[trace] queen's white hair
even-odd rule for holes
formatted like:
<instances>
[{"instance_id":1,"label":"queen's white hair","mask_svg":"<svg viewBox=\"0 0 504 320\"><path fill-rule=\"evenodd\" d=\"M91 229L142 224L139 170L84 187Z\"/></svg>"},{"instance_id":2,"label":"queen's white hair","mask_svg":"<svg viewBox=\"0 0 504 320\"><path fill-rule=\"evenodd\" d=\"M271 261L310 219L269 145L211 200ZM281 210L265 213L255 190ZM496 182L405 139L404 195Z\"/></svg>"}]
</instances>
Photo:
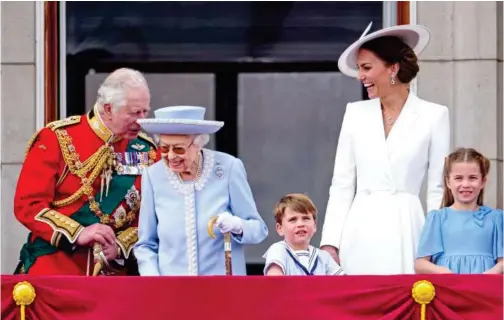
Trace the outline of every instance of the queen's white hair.
<instances>
[{"instance_id":1,"label":"queen's white hair","mask_svg":"<svg viewBox=\"0 0 504 320\"><path fill-rule=\"evenodd\" d=\"M191 136L194 140L194 144L201 148L202 148L207 145L210 139L210 136L207 134L200 134L198 135L191 135ZM159 144L160 140L160 136L159 134L155 134L154 133L153 138L156 144Z\"/></svg>"},{"instance_id":2,"label":"queen's white hair","mask_svg":"<svg viewBox=\"0 0 504 320\"><path fill-rule=\"evenodd\" d=\"M143 74L136 70L127 68L120 68L111 73L103 82L98 90L96 103L99 111L102 112L104 105L109 104L111 105L113 109L117 109L126 105L126 90L133 88L144 88L148 91L148 86Z\"/></svg>"}]
</instances>

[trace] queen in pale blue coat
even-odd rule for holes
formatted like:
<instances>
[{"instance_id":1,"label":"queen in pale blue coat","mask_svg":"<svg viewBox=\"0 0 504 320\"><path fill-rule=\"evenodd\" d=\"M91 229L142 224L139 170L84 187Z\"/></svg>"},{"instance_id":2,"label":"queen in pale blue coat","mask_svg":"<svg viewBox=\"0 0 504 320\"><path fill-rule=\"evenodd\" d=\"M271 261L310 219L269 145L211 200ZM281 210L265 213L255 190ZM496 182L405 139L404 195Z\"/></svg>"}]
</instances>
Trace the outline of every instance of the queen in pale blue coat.
<instances>
[{"instance_id":1,"label":"queen in pale blue coat","mask_svg":"<svg viewBox=\"0 0 504 320\"><path fill-rule=\"evenodd\" d=\"M232 240L232 265L233 275L246 275L244 244L259 244L267 237L268 229L257 210L242 161L230 155L203 148L209 139L208 135L216 132L223 126L223 122L204 120L205 109L201 107L178 106L157 109L153 119L142 119L138 121L145 131L153 134L158 141L163 159L144 170L142 177L142 196L139 217L138 240L134 248L140 275L145 276L168 275L225 275L224 240L223 234L230 231ZM207 231L208 222L212 216L219 216L214 227L220 231L216 233L216 239L211 238Z\"/></svg>"}]
</instances>

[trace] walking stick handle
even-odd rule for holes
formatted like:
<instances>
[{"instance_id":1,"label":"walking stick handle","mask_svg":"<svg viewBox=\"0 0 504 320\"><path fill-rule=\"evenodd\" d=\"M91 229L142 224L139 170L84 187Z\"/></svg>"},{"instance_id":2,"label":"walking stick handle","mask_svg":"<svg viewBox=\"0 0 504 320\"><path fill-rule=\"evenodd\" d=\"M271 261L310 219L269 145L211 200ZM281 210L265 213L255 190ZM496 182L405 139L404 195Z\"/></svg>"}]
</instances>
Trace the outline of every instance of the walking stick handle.
<instances>
[{"instance_id":1,"label":"walking stick handle","mask_svg":"<svg viewBox=\"0 0 504 320\"><path fill-rule=\"evenodd\" d=\"M229 232L225 232L227 233L224 233L224 245L225 261L226 275L232 275L232 264L231 243L231 236ZM212 216L208 222L207 229L209 236L214 239L216 238L213 229L214 225L217 220L218 216Z\"/></svg>"}]
</instances>

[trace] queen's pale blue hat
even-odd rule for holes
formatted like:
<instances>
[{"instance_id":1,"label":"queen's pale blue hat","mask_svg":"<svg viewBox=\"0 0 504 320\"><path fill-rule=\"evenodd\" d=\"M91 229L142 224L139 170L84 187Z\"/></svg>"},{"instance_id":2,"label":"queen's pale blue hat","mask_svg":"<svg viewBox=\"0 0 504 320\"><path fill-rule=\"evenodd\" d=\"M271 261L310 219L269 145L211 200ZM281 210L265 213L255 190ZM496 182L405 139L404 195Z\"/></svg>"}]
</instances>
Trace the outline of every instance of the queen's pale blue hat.
<instances>
[{"instance_id":1,"label":"queen's pale blue hat","mask_svg":"<svg viewBox=\"0 0 504 320\"><path fill-rule=\"evenodd\" d=\"M178 134L182 135L199 134L213 134L223 127L224 122L205 120L204 117L206 109L198 106L173 106L169 107L164 107L154 111L155 118L148 118L136 120L142 128L142 129L152 134Z\"/></svg>"}]
</instances>

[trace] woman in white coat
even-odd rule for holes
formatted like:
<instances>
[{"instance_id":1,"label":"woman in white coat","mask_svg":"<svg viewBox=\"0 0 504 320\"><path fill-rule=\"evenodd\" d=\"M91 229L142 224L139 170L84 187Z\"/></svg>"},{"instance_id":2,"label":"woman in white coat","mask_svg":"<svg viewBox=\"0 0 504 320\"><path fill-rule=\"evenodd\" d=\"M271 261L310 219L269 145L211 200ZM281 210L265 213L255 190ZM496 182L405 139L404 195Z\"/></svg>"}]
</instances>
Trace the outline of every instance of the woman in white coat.
<instances>
[{"instance_id":1,"label":"woman in white coat","mask_svg":"<svg viewBox=\"0 0 504 320\"><path fill-rule=\"evenodd\" d=\"M349 76L358 78L367 89L370 100L354 102L347 105L339 138L329 199L322 234L321 247L332 255L348 274L414 274L414 256L425 217L419 196L423 180L427 177L427 206L429 211L440 207L443 190L442 171L445 157L449 154L450 136L449 116L447 107L420 99L409 90L409 84L416 76L419 70L417 56L426 46L430 38L428 30L421 26L403 25L388 28L366 35L367 31L343 53L338 62L340 71Z\"/></svg>"}]
</instances>

